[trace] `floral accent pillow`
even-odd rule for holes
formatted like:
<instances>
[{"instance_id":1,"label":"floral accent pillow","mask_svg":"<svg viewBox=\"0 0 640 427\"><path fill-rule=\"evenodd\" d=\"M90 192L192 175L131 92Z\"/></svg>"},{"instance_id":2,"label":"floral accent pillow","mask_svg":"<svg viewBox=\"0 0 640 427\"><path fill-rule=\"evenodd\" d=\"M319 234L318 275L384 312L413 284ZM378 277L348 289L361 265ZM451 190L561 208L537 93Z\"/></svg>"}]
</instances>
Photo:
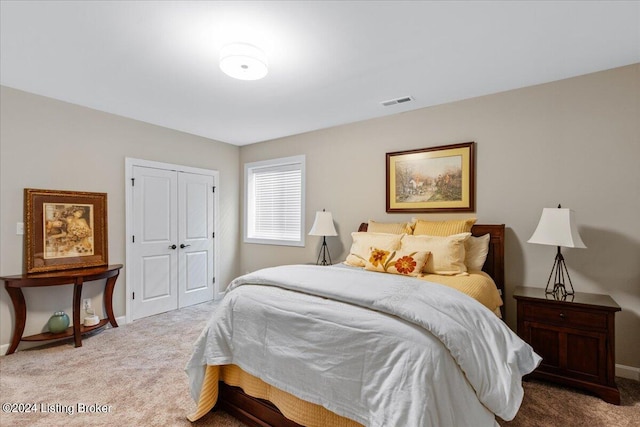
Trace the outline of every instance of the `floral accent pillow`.
<instances>
[{"instance_id":1,"label":"floral accent pillow","mask_svg":"<svg viewBox=\"0 0 640 427\"><path fill-rule=\"evenodd\" d=\"M420 275L426 263L430 253L428 252L412 252L390 251L378 248L372 247L370 251L369 257L365 265L366 270L382 272L416 277Z\"/></svg>"}]
</instances>

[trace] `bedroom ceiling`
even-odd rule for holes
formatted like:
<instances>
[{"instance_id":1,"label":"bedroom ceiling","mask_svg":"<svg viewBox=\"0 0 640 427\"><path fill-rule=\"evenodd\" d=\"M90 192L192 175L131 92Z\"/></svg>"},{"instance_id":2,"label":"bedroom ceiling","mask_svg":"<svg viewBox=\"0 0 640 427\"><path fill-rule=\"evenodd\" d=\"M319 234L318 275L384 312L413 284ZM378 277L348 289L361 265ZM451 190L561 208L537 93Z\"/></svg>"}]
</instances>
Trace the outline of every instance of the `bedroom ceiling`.
<instances>
[{"instance_id":1,"label":"bedroom ceiling","mask_svg":"<svg viewBox=\"0 0 640 427\"><path fill-rule=\"evenodd\" d=\"M640 2L499 2L343 1L339 2L281 1L250 2L176 1L35 1L1 1L0 77L2 85L237 145L242 145L556 80L640 62ZM230 42L251 43L261 48L268 56L269 72L265 79L254 81L234 80L223 73L218 66L219 49ZM409 95L415 100L386 107L380 102Z\"/></svg>"}]
</instances>

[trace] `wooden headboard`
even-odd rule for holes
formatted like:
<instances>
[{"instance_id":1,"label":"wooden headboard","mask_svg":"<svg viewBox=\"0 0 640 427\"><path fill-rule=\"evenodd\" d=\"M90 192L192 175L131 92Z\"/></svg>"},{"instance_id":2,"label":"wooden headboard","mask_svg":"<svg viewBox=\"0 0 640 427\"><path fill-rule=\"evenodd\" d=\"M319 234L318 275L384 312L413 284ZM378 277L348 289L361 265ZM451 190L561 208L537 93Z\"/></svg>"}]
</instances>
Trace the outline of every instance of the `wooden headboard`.
<instances>
[{"instance_id":1,"label":"wooden headboard","mask_svg":"<svg viewBox=\"0 0 640 427\"><path fill-rule=\"evenodd\" d=\"M492 277L504 301L505 295L504 288L505 284L504 253L505 224L501 224L489 225L477 224L472 227L471 232L473 236L481 236L486 234L490 235L489 249L486 261L482 270ZM362 232L366 232L368 227L368 223L361 223L358 231ZM500 307L503 320L505 318L505 304Z\"/></svg>"}]
</instances>

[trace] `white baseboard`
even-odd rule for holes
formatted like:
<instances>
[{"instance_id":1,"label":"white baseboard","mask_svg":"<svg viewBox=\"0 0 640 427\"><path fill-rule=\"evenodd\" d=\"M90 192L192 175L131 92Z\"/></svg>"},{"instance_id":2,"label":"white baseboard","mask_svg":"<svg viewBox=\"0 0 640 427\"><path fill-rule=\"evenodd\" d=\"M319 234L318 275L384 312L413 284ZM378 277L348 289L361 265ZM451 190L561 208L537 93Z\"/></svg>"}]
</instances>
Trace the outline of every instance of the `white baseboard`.
<instances>
[{"instance_id":1,"label":"white baseboard","mask_svg":"<svg viewBox=\"0 0 640 427\"><path fill-rule=\"evenodd\" d=\"M127 316L119 316L121 317L116 317L116 321L119 326L127 324L126 317ZM109 325L110 327L110 324L106 324Z\"/></svg>"},{"instance_id":2,"label":"white baseboard","mask_svg":"<svg viewBox=\"0 0 640 427\"><path fill-rule=\"evenodd\" d=\"M640 368L616 364L615 368L615 375L624 378L640 381Z\"/></svg>"},{"instance_id":3,"label":"white baseboard","mask_svg":"<svg viewBox=\"0 0 640 427\"><path fill-rule=\"evenodd\" d=\"M4 356L8 350L9 348L9 344L3 344L1 345L0 346L0 356Z\"/></svg>"}]
</instances>

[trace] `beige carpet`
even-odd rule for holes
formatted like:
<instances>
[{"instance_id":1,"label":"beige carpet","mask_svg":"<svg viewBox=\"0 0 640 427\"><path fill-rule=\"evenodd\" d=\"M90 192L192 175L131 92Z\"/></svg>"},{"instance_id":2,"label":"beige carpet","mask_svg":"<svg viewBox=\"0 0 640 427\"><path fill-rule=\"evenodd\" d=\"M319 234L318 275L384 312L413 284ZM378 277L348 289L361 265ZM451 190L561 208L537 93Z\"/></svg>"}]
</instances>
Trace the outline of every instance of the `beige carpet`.
<instances>
[{"instance_id":1,"label":"beige carpet","mask_svg":"<svg viewBox=\"0 0 640 427\"><path fill-rule=\"evenodd\" d=\"M505 427L631 427L640 427L640 382L622 378L615 378L621 394L621 406L611 405L596 397L580 391L533 380L524 382L525 396L519 411L515 419L509 422L498 419L500 426Z\"/></svg>"},{"instance_id":2,"label":"beige carpet","mask_svg":"<svg viewBox=\"0 0 640 427\"><path fill-rule=\"evenodd\" d=\"M38 412L26 413L0 413L0 426L148 426L195 426L244 427L239 422L223 412L213 412L193 425L186 420L186 415L196 407L189 395L186 375L183 369L189 357L193 343L206 323L213 305L208 303L144 319L113 329L109 329L85 338L81 348L74 348L71 340L0 357L0 403L22 403L34 405ZM640 426L640 383L619 378L618 383L622 393L622 406L609 405L597 398L567 389L533 381L525 383L526 394L521 410L514 421L507 423L499 420L502 427L566 426ZM86 411L96 408L109 411L104 413L77 413L83 404Z\"/></svg>"},{"instance_id":3,"label":"beige carpet","mask_svg":"<svg viewBox=\"0 0 640 427\"><path fill-rule=\"evenodd\" d=\"M0 357L0 399L2 403L35 403L39 412L24 414L0 412L0 426L192 426L185 416L196 408L189 394L187 379L184 369L194 342L205 325L213 306L208 303L139 320L117 328L105 330L84 339L82 347L75 349L71 340ZM224 413L212 413L195 425L202 426L238 427L243 425ZM111 406L108 413L78 413L78 404ZM53 406L51 413L40 413L41 404ZM70 407L75 411L70 415L63 411Z\"/></svg>"}]
</instances>

